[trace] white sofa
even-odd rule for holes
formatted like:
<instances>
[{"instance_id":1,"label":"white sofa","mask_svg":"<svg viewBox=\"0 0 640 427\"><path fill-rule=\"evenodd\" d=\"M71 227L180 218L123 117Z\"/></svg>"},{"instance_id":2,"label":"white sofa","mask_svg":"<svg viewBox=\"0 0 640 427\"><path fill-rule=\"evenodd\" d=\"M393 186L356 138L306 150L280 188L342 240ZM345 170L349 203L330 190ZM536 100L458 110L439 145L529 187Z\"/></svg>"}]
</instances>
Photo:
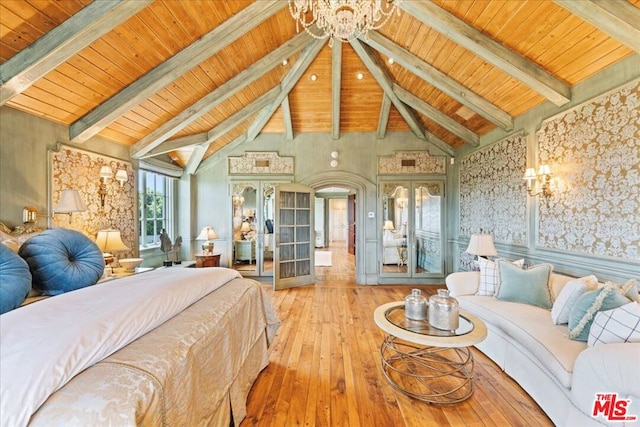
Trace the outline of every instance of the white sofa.
<instances>
[{"instance_id":1,"label":"white sofa","mask_svg":"<svg viewBox=\"0 0 640 427\"><path fill-rule=\"evenodd\" d=\"M461 308L479 317L486 323L488 332L487 339L476 346L522 387L539 405L557 426L584 426L605 424L604 416L592 417L596 393L618 393L618 399L630 399L626 414L638 416L636 422L616 422L615 426L640 425L640 343L606 344L590 347L584 342L567 339L567 325L554 325L549 310L526 304L502 301L492 296L481 296L475 295L479 285L480 272L457 272L446 277L446 284L452 296L458 299ZM553 302L557 298L562 288L571 278L559 274L552 274L549 283Z\"/></svg>"}]
</instances>

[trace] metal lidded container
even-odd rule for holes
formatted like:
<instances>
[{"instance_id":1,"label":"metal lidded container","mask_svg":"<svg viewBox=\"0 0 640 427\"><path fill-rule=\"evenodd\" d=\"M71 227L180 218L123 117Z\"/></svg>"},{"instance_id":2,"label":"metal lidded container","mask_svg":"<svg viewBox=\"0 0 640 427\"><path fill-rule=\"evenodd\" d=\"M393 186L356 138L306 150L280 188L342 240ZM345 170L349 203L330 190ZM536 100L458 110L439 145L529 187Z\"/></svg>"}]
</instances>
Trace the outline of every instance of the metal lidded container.
<instances>
[{"instance_id":1,"label":"metal lidded container","mask_svg":"<svg viewBox=\"0 0 640 427\"><path fill-rule=\"evenodd\" d=\"M411 294L405 297L405 314L406 318L413 320L426 320L428 315L428 302L426 298L421 295L421 291L418 289L412 289Z\"/></svg>"},{"instance_id":2,"label":"metal lidded container","mask_svg":"<svg viewBox=\"0 0 640 427\"><path fill-rule=\"evenodd\" d=\"M459 326L459 305L457 300L449 295L449 291L446 289L438 289L437 295L434 295L429 298L429 305L428 314L430 326L441 330L452 331L456 330Z\"/></svg>"}]
</instances>

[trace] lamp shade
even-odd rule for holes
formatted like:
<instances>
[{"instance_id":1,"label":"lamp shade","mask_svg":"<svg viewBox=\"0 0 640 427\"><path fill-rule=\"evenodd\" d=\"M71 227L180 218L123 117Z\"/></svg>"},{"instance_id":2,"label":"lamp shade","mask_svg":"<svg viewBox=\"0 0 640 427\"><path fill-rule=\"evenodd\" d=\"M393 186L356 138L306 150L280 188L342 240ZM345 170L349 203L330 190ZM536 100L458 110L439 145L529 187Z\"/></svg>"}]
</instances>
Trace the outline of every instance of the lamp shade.
<instances>
[{"instance_id":1,"label":"lamp shade","mask_svg":"<svg viewBox=\"0 0 640 427\"><path fill-rule=\"evenodd\" d=\"M59 202L54 209L54 213L63 213L82 212L88 210L80 195L78 190L72 189L66 189L62 191Z\"/></svg>"},{"instance_id":2,"label":"lamp shade","mask_svg":"<svg viewBox=\"0 0 640 427\"><path fill-rule=\"evenodd\" d=\"M201 241L206 241L211 240L218 239L218 237L213 227L211 226L205 226L201 231L199 235L196 238L196 240Z\"/></svg>"},{"instance_id":3,"label":"lamp shade","mask_svg":"<svg viewBox=\"0 0 640 427\"><path fill-rule=\"evenodd\" d=\"M240 229L241 232L250 232L251 230L250 226L248 222L243 222Z\"/></svg>"},{"instance_id":4,"label":"lamp shade","mask_svg":"<svg viewBox=\"0 0 640 427\"><path fill-rule=\"evenodd\" d=\"M106 229L104 230L99 230L96 239L96 243L100 249L104 253L111 253L119 251L126 251L131 249L125 245L122 240L120 231L115 229Z\"/></svg>"},{"instance_id":5,"label":"lamp shade","mask_svg":"<svg viewBox=\"0 0 640 427\"><path fill-rule=\"evenodd\" d=\"M107 165L103 165L100 170L100 177L104 179L108 179L111 178L113 172L111 167Z\"/></svg>"},{"instance_id":6,"label":"lamp shade","mask_svg":"<svg viewBox=\"0 0 640 427\"><path fill-rule=\"evenodd\" d=\"M128 175L125 169L118 169L116 172L115 179L119 182L121 187L122 187L124 183L128 181Z\"/></svg>"},{"instance_id":7,"label":"lamp shade","mask_svg":"<svg viewBox=\"0 0 640 427\"><path fill-rule=\"evenodd\" d=\"M383 228L384 230L388 230L390 231L395 229L394 226L393 222L390 220L385 220Z\"/></svg>"},{"instance_id":8,"label":"lamp shade","mask_svg":"<svg viewBox=\"0 0 640 427\"><path fill-rule=\"evenodd\" d=\"M495 248L492 235L488 234L473 234L470 239L466 252L473 255L484 256L496 256L497 252Z\"/></svg>"}]
</instances>

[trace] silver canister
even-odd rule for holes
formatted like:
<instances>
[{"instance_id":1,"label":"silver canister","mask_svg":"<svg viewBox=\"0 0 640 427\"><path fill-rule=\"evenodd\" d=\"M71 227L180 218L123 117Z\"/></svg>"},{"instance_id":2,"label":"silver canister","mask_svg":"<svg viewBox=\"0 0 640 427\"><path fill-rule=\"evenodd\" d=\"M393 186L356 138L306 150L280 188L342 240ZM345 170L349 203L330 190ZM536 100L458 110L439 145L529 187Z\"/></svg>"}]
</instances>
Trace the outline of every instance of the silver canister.
<instances>
[{"instance_id":1,"label":"silver canister","mask_svg":"<svg viewBox=\"0 0 640 427\"><path fill-rule=\"evenodd\" d=\"M427 299L421 295L421 291L418 289L412 289L411 294L405 297L405 314L406 318L413 320L427 320L428 303Z\"/></svg>"},{"instance_id":2,"label":"silver canister","mask_svg":"<svg viewBox=\"0 0 640 427\"><path fill-rule=\"evenodd\" d=\"M429 298L429 311L428 309L429 324L435 328L448 331L455 331L459 326L459 305L457 300L449 295L449 291L445 289L438 289L437 295L434 295Z\"/></svg>"}]
</instances>

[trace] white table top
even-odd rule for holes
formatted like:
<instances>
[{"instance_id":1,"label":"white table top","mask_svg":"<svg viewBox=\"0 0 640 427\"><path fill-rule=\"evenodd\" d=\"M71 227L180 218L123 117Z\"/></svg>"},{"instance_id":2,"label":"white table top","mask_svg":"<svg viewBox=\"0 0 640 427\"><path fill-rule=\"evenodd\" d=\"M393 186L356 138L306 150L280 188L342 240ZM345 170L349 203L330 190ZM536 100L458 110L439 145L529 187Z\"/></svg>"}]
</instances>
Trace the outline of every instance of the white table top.
<instances>
[{"instance_id":1,"label":"white table top","mask_svg":"<svg viewBox=\"0 0 640 427\"><path fill-rule=\"evenodd\" d=\"M392 308L405 305L403 301L398 301L380 305L374 312L374 321L378 327L388 334L413 343L427 346L442 347L469 347L482 341L486 338L487 332L486 326L482 320L461 309L459 315L463 316L473 324L473 329L468 333L462 335L450 336L436 336L417 333L399 327L390 322L385 316L385 313Z\"/></svg>"}]
</instances>

